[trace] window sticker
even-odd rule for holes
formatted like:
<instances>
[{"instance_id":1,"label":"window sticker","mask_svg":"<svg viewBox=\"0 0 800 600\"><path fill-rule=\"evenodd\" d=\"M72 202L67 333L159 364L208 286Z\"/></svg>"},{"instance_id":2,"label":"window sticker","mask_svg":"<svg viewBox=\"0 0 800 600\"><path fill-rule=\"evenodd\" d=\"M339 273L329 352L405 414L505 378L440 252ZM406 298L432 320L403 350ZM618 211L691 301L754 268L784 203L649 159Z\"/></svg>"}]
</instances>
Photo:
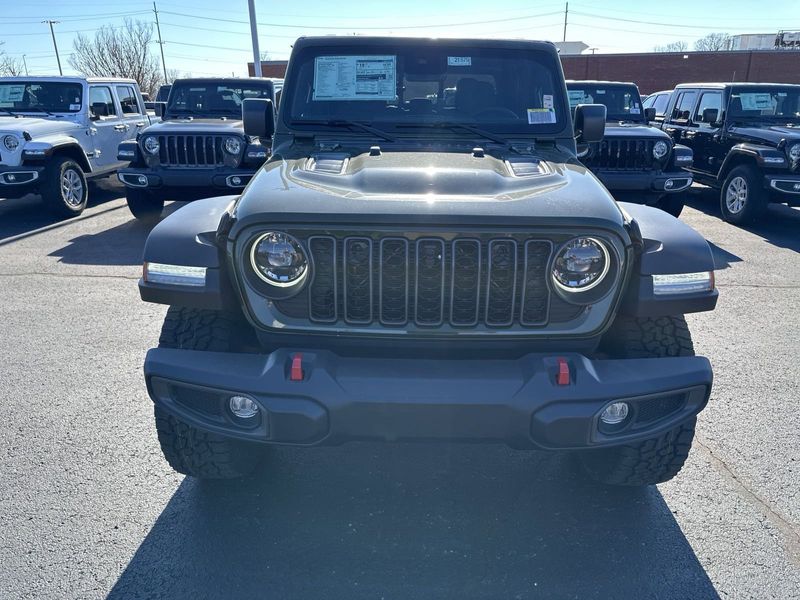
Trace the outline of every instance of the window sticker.
<instances>
[{"instance_id":1,"label":"window sticker","mask_svg":"<svg viewBox=\"0 0 800 600\"><path fill-rule=\"evenodd\" d=\"M544 108L551 109L552 109L554 105L553 100L553 96L551 95L543 95L543 104Z\"/></svg>"},{"instance_id":2,"label":"window sticker","mask_svg":"<svg viewBox=\"0 0 800 600\"><path fill-rule=\"evenodd\" d=\"M22 101L25 88L25 84L21 85L8 85L0 87L0 102L8 104L10 103Z\"/></svg>"},{"instance_id":3,"label":"window sticker","mask_svg":"<svg viewBox=\"0 0 800 600\"><path fill-rule=\"evenodd\" d=\"M556 116L553 108L528 108L527 110L528 124L536 125L541 124L551 124L556 123Z\"/></svg>"},{"instance_id":4,"label":"window sticker","mask_svg":"<svg viewBox=\"0 0 800 600\"><path fill-rule=\"evenodd\" d=\"M396 99L396 55L382 55L380 56L320 56L315 58L313 101L384 100L390 101Z\"/></svg>"},{"instance_id":5,"label":"window sticker","mask_svg":"<svg viewBox=\"0 0 800 600\"><path fill-rule=\"evenodd\" d=\"M772 110L775 105L773 101L771 93L741 93L740 97L741 101L742 109L747 111L764 110Z\"/></svg>"},{"instance_id":6,"label":"window sticker","mask_svg":"<svg viewBox=\"0 0 800 600\"><path fill-rule=\"evenodd\" d=\"M635 104L629 109L629 113L632 114L636 115L640 114L640 109L637 104Z\"/></svg>"},{"instance_id":7,"label":"window sticker","mask_svg":"<svg viewBox=\"0 0 800 600\"><path fill-rule=\"evenodd\" d=\"M69 105L69 110L71 111L75 111L80 110L81 106L79 103L74 103Z\"/></svg>"},{"instance_id":8,"label":"window sticker","mask_svg":"<svg viewBox=\"0 0 800 600\"><path fill-rule=\"evenodd\" d=\"M447 61L448 66L471 66L471 57L467 56L466 57L460 56L448 56Z\"/></svg>"},{"instance_id":9,"label":"window sticker","mask_svg":"<svg viewBox=\"0 0 800 600\"><path fill-rule=\"evenodd\" d=\"M585 94L583 90L568 90L569 104L572 109L579 104L593 104L593 97Z\"/></svg>"}]
</instances>

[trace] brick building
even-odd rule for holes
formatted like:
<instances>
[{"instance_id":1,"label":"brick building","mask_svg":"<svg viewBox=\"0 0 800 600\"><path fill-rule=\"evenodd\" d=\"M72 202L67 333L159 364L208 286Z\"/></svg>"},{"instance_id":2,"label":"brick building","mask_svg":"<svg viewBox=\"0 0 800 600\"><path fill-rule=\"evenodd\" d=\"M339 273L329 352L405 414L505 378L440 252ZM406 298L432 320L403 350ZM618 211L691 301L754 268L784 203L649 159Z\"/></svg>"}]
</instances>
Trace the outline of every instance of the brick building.
<instances>
[{"instance_id":1,"label":"brick building","mask_svg":"<svg viewBox=\"0 0 800 600\"><path fill-rule=\"evenodd\" d=\"M768 51L739 51L618 54L562 55L561 59L566 76L571 79L597 79L631 81L636 82L643 94L672 88L679 83L727 81L794 83L800 84L800 51L786 50ZM283 78L288 61L262 61L262 71L265 77ZM249 75L254 76L253 63L248 63Z\"/></svg>"}]
</instances>

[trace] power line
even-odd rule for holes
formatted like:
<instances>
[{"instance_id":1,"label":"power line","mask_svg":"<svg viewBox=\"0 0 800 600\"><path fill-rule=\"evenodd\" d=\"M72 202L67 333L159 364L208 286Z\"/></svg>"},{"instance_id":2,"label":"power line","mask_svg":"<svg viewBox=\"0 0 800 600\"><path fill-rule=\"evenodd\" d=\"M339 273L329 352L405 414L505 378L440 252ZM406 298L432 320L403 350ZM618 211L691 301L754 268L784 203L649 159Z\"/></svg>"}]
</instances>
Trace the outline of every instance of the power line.
<instances>
[{"instance_id":1,"label":"power line","mask_svg":"<svg viewBox=\"0 0 800 600\"><path fill-rule=\"evenodd\" d=\"M577 15L608 20L618 21L630 23L649 25L654 25L662 27L667 27L710 31L708 26L680 24L648 21L629 19L618 17L608 17L594 13L590 13L578 11L572 11Z\"/></svg>"}]
</instances>

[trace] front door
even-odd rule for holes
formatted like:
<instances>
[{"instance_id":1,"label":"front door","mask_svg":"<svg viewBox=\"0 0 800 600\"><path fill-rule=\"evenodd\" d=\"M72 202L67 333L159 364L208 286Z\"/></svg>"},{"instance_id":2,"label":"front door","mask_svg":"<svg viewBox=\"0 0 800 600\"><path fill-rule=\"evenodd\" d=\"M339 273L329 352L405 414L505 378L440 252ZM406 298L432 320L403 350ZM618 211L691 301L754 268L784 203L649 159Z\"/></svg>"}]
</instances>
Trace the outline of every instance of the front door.
<instances>
[{"instance_id":1,"label":"front door","mask_svg":"<svg viewBox=\"0 0 800 600\"><path fill-rule=\"evenodd\" d=\"M721 141L721 128L718 124L722 117L722 90L713 90L702 92L696 109L692 117L692 121L696 126L693 146L694 156L693 169L714 175L716 175L719 171L725 156ZM716 122L708 122L704 114L707 109L715 109L717 116Z\"/></svg>"},{"instance_id":2,"label":"front door","mask_svg":"<svg viewBox=\"0 0 800 600\"><path fill-rule=\"evenodd\" d=\"M139 96L132 85L126 84L118 84L115 87L121 110L121 120L128 128L125 132L124 138L128 140L136 139L137 135L146 125L147 118L143 104Z\"/></svg>"},{"instance_id":3,"label":"front door","mask_svg":"<svg viewBox=\"0 0 800 600\"><path fill-rule=\"evenodd\" d=\"M119 144L126 139L126 131L130 129L122 120L111 87L107 85L91 85L89 90L90 113L92 117L92 132L94 152L90 160L94 171L101 172L115 169L122 165L117 159L117 152Z\"/></svg>"}]
</instances>

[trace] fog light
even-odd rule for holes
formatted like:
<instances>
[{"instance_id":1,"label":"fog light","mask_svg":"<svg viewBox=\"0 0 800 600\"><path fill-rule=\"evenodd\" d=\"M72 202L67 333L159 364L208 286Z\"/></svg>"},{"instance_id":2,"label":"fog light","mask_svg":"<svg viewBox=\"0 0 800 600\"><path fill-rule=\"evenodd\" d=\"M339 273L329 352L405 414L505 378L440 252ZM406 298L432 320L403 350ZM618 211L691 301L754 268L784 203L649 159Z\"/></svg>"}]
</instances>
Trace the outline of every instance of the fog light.
<instances>
[{"instance_id":1,"label":"fog light","mask_svg":"<svg viewBox=\"0 0 800 600\"><path fill-rule=\"evenodd\" d=\"M669 179L665 182L664 189L672 189L674 186L674 181L671 179Z\"/></svg>"},{"instance_id":2,"label":"fog light","mask_svg":"<svg viewBox=\"0 0 800 600\"><path fill-rule=\"evenodd\" d=\"M237 417L244 419L249 419L255 417L259 412L259 407L254 400L248 397L236 395L238 396L232 396L229 400L229 407L232 413Z\"/></svg>"},{"instance_id":3,"label":"fog light","mask_svg":"<svg viewBox=\"0 0 800 600\"><path fill-rule=\"evenodd\" d=\"M15 174L11 173L10 173L6 175L6 179L7 181L12 182L16 181L16 178Z\"/></svg>"},{"instance_id":4,"label":"fog light","mask_svg":"<svg viewBox=\"0 0 800 600\"><path fill-rule=\"evenodd\" d=\"M147 177L143 175L139 175L137 180L139 185L140 185L144 186L147 185Z\"/></svg>"},{"instance_id":5,"label":"fog light","mask_svg":"<svg viewBox=\"0 0 800 600\"><path fill-rule=\"evenodd\" d=\"M615 402L608 405L603 411L600 416L600 420L605 424L610 425L615 425L623 422L627 417L629 413L629 407L627 403L623 402Z\"/></svg>"},{"instance_id":6,"label":"fog light","mask_svg":"<svg viewBox=\"0 0 800 600\"><path fill-rule=\"evenodd\" d=\"M236 186L237 186L241 185L242 181L240 177L238 176L234 176L232 177L231 178L231 183Z\"/></svg>"}]
</instances>

